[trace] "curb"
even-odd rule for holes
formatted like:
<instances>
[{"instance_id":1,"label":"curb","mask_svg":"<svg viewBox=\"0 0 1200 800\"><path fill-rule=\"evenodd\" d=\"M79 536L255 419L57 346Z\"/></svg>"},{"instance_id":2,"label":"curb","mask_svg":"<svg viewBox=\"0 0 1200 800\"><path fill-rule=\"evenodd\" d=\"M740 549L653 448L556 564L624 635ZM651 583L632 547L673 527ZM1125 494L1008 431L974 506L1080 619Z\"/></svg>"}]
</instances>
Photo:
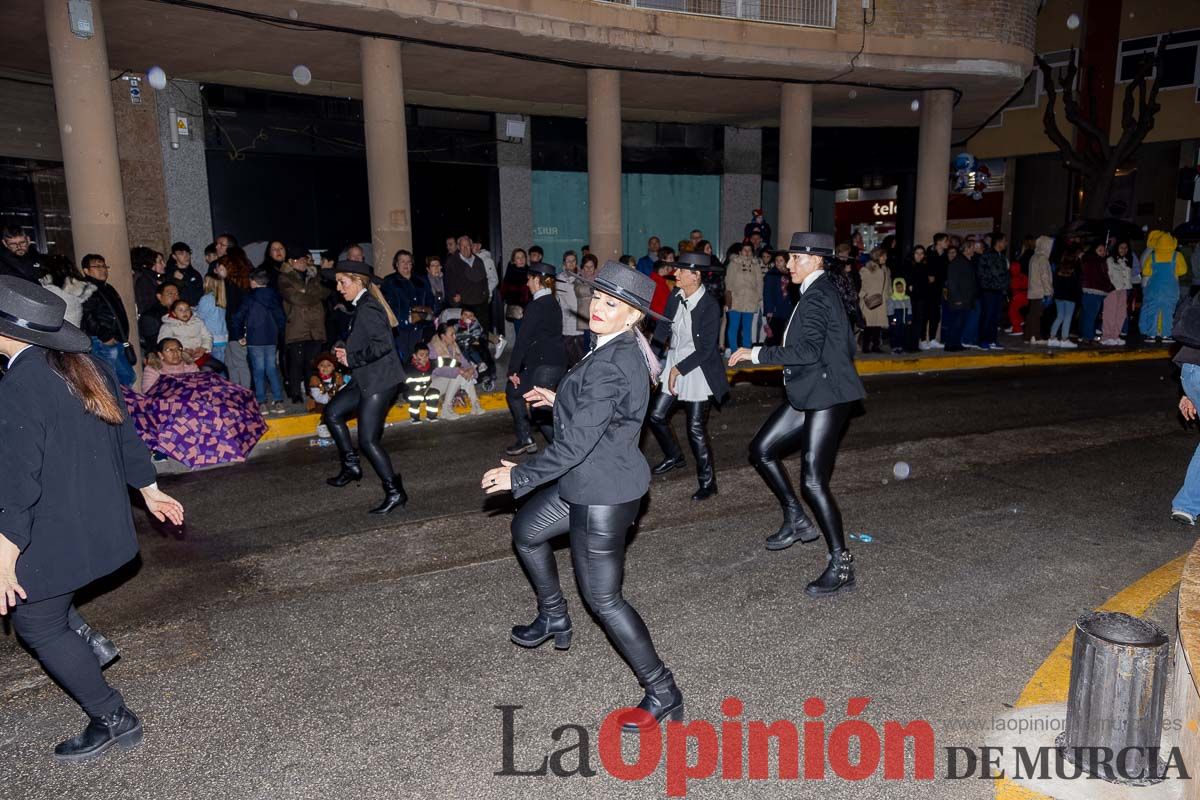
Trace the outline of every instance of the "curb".
<instances>
[{"instance_id":1,"label":"curb","mask_svg":"<svg viewBox=\"0 0 1200 800\"><path fill-rule=\"evenodd\" d=\"M926 373L991 368L1061 366L1142 361L1164 359L1170 355L1166 348L1127 351L1111 351L1095 350L965 355L919 355L904 357L858 359L855 364L860 375L889 375L922 372ZM259 442L269 442L304 436L313 436L320 418L317 413L268 418L268 430ZM780 371L779 366L751 366L728 370L730 383L743 382L749 376L757 376ZM485 411L507 410L504 392L479 394L480 403ZM405 422L408 418L407 406L398 406L389 411L386 423Z\"/></svg>"}]
</instances>

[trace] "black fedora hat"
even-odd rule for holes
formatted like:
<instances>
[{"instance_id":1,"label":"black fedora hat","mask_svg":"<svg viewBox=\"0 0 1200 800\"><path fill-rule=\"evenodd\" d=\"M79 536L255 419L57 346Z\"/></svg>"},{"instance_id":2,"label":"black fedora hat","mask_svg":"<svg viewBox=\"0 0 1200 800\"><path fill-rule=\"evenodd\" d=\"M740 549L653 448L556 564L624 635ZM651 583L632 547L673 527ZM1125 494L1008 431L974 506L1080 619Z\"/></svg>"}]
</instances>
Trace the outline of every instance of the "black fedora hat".
<instances>
[{"instance_id":1,"label":"black fedora hat","mask_svg":"<svg viewBox=\"0 0 1200 800\"><path fill-rule=\"evenodd\" d=\"M66 301L35 283L12 276L0 277L0 335L17 340L59 351L74 353L88 352L91 348L91 338L69 322L64 321Z\"/></svg>"},{"instance_id":2,"label":"black fedora hat","mask_svg":"<svg viewBox=\"0 0 1200 800\"><path fill-rule=\"evenodd\" d=\"M832 257L834 253L835 242L833 236L829 234L810 232L798 232L792 234L791 241L787 250L777 250L776 253L813 255L825 257Z\"/></svg>"},{"instance_id":3,"label":"black fedora hat","mask_svg":"<svg viewBox=\"0 0 1200 800\"><path fill-rule=\"evenodd\" d=\"M337 262L334 268L320 270L322 277L333 281L338 273L345 273L361 275L369 278L372 282L377 284L383 281L375 275L371 266L365 262L346 260L342 260Z\"/></svg>"},{"instance_id":4,"label":"black fedora hat","mask_svg":"<svg viewBox=\"0 0 1200 800\"><path fill-rule=\"evenodd\" d=\"M679 254L673 265L678 269L685 269L708 273L725 272L724 266L716 262L712 255L701 252L685 252Z\"/></svg>"},{"instance_id":5,"label":"black fedora hat","mask_svg":"<svg viewBox=\"0 0 1200 800\"><path fill-rule=\"evenodd\" d=\"M612 296L653 318L662 321L670 321L664 316L651 310L651 302L657 285L650 277L624 264L613 261L607 261L590 281L581 275L576 275L576 280L580 281L596 290Z\"/></svg>"}]
</instances>

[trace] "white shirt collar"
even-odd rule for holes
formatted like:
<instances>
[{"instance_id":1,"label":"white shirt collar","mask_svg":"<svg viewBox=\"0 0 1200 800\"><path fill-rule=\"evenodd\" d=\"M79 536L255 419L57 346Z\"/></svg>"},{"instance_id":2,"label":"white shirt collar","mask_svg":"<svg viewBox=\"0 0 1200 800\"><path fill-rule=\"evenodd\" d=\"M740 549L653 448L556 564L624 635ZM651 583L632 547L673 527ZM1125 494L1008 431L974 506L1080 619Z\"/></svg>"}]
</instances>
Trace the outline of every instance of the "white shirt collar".
<instances>
[{"instance_id":1,"label":"white shirt collar","mask_svg":"<svg viewBox=\"0 0 1200 800\"><path fill-rule=\"evenodd\" d=\"M805 278L800 285L800 290L801 294L805 293L817 279L819 279L824 273L824 269L818 269Z\"/></svg>"},{"instance_id":2,"label":"white shirt collar","mask_svg":"<svg viewBox=\"0 0 1200 800\"><path fill-rule=\"evenodd\" d=\"M681 301L686 304L689 309L694 308L696 303L702 298L705 293L705 287L702 283L697 290L690 296L687 296L680 288L679 293Z\"/></svg>"},{"instance_id":3,"label":"white shirt collar","mask_svg":"<svg viewBox=\"0 0 1200 800\"><path fill-rule=\"evenodd\" d=\"M11 369L19 357L34 345L27 344L8 358L8 369Z\"/></svg>"},{"instance_id":4,"label":"white shirt collar","mask_svg":"<svg viewBox=\"0 0 1200 800\"><path fill-rule=\"evenodd\" d=\"M619 331L619 332L597 336L597 346L593 349L598 349L613 340L625 333L627 331Z\"/></svg>"},{"instance_id":5,"label":"white shirt collar","mask_svg":"<svg viewBox=\"0 0 1200 800\"><path fill-rule=\"evenodd\" d=\"M356 296L353 302L353 305L357 306L364 295L368 293L368 289L362 289Z\"/></svg>"},{"instance_id":6,"label":"white shirt collar","mask_svg":"<svg viewBox=\"0 0 1200 800\"><path fill-rule=\"evenodd\" d=\"M543 296L550 295L551 291L548 289L543 287L535 292L532 297L532 299L537 299Z\"/></svg>"}]
</instances>

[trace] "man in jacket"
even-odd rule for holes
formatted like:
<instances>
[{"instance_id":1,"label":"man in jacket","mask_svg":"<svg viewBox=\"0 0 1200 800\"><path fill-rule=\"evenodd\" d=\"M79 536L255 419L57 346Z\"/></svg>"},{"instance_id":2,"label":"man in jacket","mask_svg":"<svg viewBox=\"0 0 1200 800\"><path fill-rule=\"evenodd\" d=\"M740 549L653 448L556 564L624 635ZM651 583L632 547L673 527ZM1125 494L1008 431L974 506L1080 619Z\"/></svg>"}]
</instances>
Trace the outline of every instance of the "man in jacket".
<instances>
[{"instance_id":1,"label":"man in jacket","mask_svg":"<svg viewBox=\"0 0 1200 800\"><path fill-rule=\"evenodd\" d=\"M1005 349L996 342L1000 317L1010 280L1009 262L1005 254L1007 239L1003 233L998 233L993 238L991 246L980 258L977 267L980 289L980 301L981 319L979 343L983 350L1000 350Z\"/></svg>"},{"instance_id":2,"label":"man in jacket","mask_svg":"<svg viewBox=\"0 0 1200 800\"><path fill-rule=\"evenodd\" d=\"M396 317L398 324L395 336L397 350L402 362L407 363L413 354L416 344L428 340L433 332L433 324L435 300L425 281L414 273L413 256L408 250L398 250L393 259L393 273L382 280L381 292Z\"/></svg>"},{"instance_id":3,"label":"man in jacket","mask_svg":"<svg viewBox=\"0 0 1200 800\"><path fill-rule=\"evenodd\" d=\"M678 402L686 410L688 439L696 464L699 487L691 499L701 501L717 494L714 460L707 432L707 422L710 403L720 405L729 394L729 386L720 347L721 303L703 287L702 271L714 270L711 257L704 253L684 252L675 263L676 291L669 296L664 321L657 322L653 339L660 344L670 343L663 368L665 381L650 405L647 425L666 456L652 471L653 475L660 475L687 464L670 424L670 416Z\"/></svg>"},{"instance_id":4,"label":"man in jacket","mask_svg":"<svg viewBox=\"0 0 1200 800\"><path fill-rule=\"evenodd\" d=\"M161 284L155 292L155 303L143 311L138 317L138 328L141 346L144 353L151 352L157 350L158 339L164 317L168 315L175 302L180 299L178 286L173 282L168 281Z\"/></svg>"},{"instance_id":5,"label":"man in jacket","mask_svg":"<svg viewBox=\"0 0 1200 800\"><path fill-rule=\"evenodd\" d=\"M473 254L471 237L464 235L457 239L458 252L448 258L444 265L446 293L450 304L472 309L485 331L490 330L491 319L488 287L489 283L488 275L483 260Z\"/></svg>"},{"instance_id":6,"label":"man in jacket","mask_svg":"<svg viewBox=\"0 0 1200 800\"><path fill-rule=\"evenodd\" d=\"M229 333L231 338L238 340L246 346L253 377L254 388L261 413L283 414L286 410L282 400L284 395L280 373L276 362L279 336L286 328L286 314L276 291L269 287L269 275L265 269L258 269L250 274L251 291L234 315ZM274 401L268 409L268 384Z\"/></svg>"},{"instance_id":7,"label":"man in jacket","mask_svg":"<svg viewBox=\"0 0 1200 800\"><path fill-rule=\"evenodd\" d=\"M86 281L96 286L96 290L83 305L81 328L91 337L92 353L108 363L114 370L121 384L131 387L137 378L125 354L130 328L128 315L121 299L115 288L107 283L110 268L102 255L88 254L83 257L81 264Z\"/></svg>"},{"instance_id":8,"label":"man in jacket","mask_svg":"<svg viewBox=\"0 0 1200 800\"><path fill-rule=\"evenodd\" d=\"M198 305L204 294L204 276L192 265L192 252L190 247L187 243L180 241L172 244L170 258L167 268L167 276L179 285L181 297L194 308Z\"/></svg>"},{"instance_id":9,"label":"man in jacket","mask_svg":"<svg viewBox=\"0 0 1200 800\"><path fill-rule=\"evenodd\" d=\"M531 434L531 418L523 395L535 387L555 389L566 368L566 359L562 333L562 311L554 296L553 286L556 267L543 261L528 264L530 288L533 292L533 298L525 309L521 328L518 333L510 359L506 387L506 400L514 422L516 442L505 451L509 455L532 454L538 451ZM537 409L538 425L548 443L553 441L554 433L552 421L548 420L543 410Z\"/></svg>"},{"instance_id":10,"label":"man in jacket","mask_svg":"<svg viewBox=\"0 0 1200 800\"><path fill-rule=\"evenodd\" d=\"M32 247L28 236L20 227L5 227L0 233L4 246L0 251L0 276L9 275L21 278L36 283L41 276L41 267L39 255L36 249Z\"/></svg>"},{"instance_id":11,"label":"man in jacket","mask_svg":"<svg viewBox=\"0 0 1200 800\"><path fill-rule=\"evenodd\" d=\"M325 333L324 301L331 292L322 282L307 250L301 247L288 247L286 263L279 270L278 285L286 316L285 336L286 350L284 362L287 366L285 386L292 403L300 403L304 397L307 373L323 348Z\"/></svg>"}]
</instances>

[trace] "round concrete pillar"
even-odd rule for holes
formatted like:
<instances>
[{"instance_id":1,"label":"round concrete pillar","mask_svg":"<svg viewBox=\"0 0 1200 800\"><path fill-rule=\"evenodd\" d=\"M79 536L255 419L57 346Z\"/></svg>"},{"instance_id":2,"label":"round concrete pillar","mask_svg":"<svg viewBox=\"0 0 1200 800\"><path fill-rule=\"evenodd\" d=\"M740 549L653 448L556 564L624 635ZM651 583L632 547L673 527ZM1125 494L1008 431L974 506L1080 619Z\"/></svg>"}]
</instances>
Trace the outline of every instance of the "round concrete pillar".
<instances>
[{"instance_id":1,"label":"round concrete pillar","mask_svg":"<svg viewBox=\"0 0 1200 800\"><path fill-rule=\"evenodd\" d=\"M810 231L812 128L812 85L785 84L781 87L778 221L775 230L776 244L786 244L794 232Z\"/></svg>"},{"instance_id":2,"label":"round concrete pillar","mask_svg":"<svg viewBox=\"0 0 1200 800\"><path fill-rule=\"evenodd\" d=\"M123 199L113 103L101 0L93 0L93 37L82 40L71 34L66 0L45 0L44 10L73 241L77 260L90 253L102 254L111 268L109 282L118 292L131 318L130 343L137 347L136 316L125 205Z\"/></svg>"},{"instance_id":3,"label":"round concrete pillar","mask_svg":"<svg viewBox=\"0 0 1200 800\"><path fill-rule=\"evenodd\" d=\"M374 38L363 38L361 45L361 63L364 125L375 274L382 276L392 273L392 258L398 249L412 249L412 231L405 110L401 61L401 46L399 42Z\"/></svg>"},{"instance_id":4,"label":"round concrete pillar","mask_svg":"<svg viewBox=\"0 0 1200 800\"><path fill-rule=\"evenodd\" d=\"M916 207L914 224L915 244L929 246L934 234L943 231L946 225L949 189L948 178L949 173L953 103L953 93L947 90L927 90L921 94L919 144L916 185Z\"/></svg>"},{"instance_id":5,"label":"round concrete pillar","mask_svg":"<svg viewBox=\"0 0 1200 800\"><path fill-rule=\"evenodd\" d=\"M623 252L621 197L621 122L620 72L590 68L587 73L587 143L589 222L589 239L591 250L602 262L618 259Z\"/></svg>"}]
</instances>

